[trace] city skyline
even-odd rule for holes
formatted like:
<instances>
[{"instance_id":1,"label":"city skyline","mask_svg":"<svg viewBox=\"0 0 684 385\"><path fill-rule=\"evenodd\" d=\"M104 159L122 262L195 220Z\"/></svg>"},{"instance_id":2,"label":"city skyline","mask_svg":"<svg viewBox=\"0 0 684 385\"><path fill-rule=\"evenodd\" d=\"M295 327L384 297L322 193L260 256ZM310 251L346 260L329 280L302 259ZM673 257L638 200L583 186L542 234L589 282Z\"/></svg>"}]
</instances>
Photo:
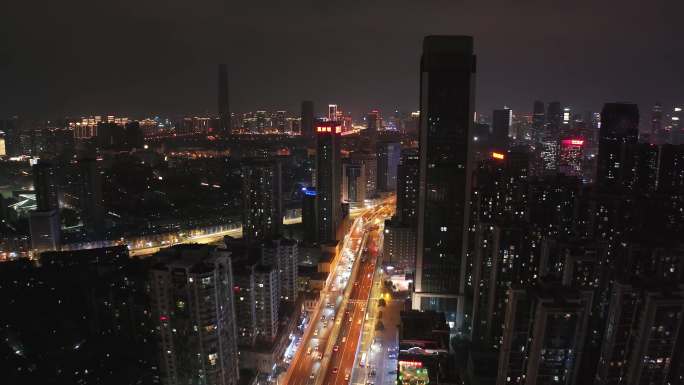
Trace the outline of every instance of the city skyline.
<instances>
[{"instance_id":1,"label":"city skyline","mask_svg":"<svg viewBox=\"0 0 684 385\"><path fill-rule=\"evenodd\" d=\"M540 1L473 3L458 0L347 2L299 0L268 6L258 3L150 1L139 4L126 0L94 6L84 0L32 8L13 3L9 13L31 11L2 24L14 33L0 46L0 208L0 367L8 384L153 385L450 385L684 385L684 110L680 19L684 4L663 1L645 6L636 0L579 0L565 5Z\"/></svg>"},{"instance_id":2,"label":"city skyline","mask_svg":"<svg viewBox=\"0 0 684 385\"><path fill-rule=\"evenodd\" d=\"M352 4L322 4L312 7L302 0L278 6L208 4L194 8L176 2L157 10L153 4L133 10L131 3L110 4L94 18L90 8L79 2L46 6L46 12L36 15L29 32L23 24L7 24L16 38L0 45L0 80L5 91L0 99L0 115L51 118L105 111L123 115L216 113L216 64L227 62L231 86L231 110L240 111L258 108L297 111L301 100L313 100L318 107L337 100L357 117L374 107L385 111L418 109L417 82L412 76L419 67L415 55L424 34L472 34L477 40L482 63L479 67L476 101L477 110L485 112L508 105L515 110L531 110L532 100L558 100L579 110L598 111L605 100L636 102L643 112L658 101L665 106L681 103L683 53L673 49L683 37L675 18L684 5L660 2L642 8L637 1L581 2L567 8L533 1L513 6L473 4L437 1L417 8L406 1L359 6ZM77 19L87 35L74 27L55 24L60 19ZM30 11L20 4L10 4L10 15ZM394 21L383 25L369 15L382 14ZM111 46L116 54L97 50L101 45ZM594 43L593 36L601 36L600 44ZM345 79L343 87L337 87L338 79ZM182 28L195 23L202 28ZM372 31L371 39L359 38ZM378 92L366 92L369 84ZM318 34L304 33L315 28ZM55 59L45 64L44 57Z\"/></svg>"}]
</instances>

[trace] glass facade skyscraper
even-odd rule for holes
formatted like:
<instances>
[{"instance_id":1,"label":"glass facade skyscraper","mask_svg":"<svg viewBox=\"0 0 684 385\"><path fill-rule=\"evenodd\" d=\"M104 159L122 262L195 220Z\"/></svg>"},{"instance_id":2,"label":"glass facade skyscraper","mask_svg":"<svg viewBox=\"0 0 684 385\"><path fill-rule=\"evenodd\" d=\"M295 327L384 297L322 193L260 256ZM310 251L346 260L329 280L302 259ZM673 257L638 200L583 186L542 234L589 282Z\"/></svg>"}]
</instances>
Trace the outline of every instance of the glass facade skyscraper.
<instances>
[{"instance_id":1,"label":"glass facade skyscraper","mask_svg":"<svg viewBox=\"0 0 684 385\"><path fill-rule=\"evenodd\" d=\"M465 256L467 245L468 203L470 199L471 159L469 141L474 115L475 60L472 36L429 36L424 39L421 67L420 94L420 159L417 246L415 283L412 304L414 309L443 311L452 327L459 327L463 314Z\"/></svg>"}]
</instances>

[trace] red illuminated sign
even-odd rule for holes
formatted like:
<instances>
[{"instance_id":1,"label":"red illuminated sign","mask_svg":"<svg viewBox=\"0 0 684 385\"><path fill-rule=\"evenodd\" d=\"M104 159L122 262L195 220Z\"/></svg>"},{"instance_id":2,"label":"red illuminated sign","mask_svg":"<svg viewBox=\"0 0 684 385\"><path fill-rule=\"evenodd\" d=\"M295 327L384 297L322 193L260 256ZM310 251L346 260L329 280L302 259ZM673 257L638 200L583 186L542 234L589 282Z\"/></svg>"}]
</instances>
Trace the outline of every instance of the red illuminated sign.
<instances>
[{"instance_id":1,"label":"red illuminated sign","mask_svg":"<svg viewBox=\"0 0 684 385\"><path fill-rule=\"evenodd\" d=\"M584 144L584 140L582 139L564 139L563 141L562 139L562 144L566 146L583 146Z\"/></svg>"}]
</instances>

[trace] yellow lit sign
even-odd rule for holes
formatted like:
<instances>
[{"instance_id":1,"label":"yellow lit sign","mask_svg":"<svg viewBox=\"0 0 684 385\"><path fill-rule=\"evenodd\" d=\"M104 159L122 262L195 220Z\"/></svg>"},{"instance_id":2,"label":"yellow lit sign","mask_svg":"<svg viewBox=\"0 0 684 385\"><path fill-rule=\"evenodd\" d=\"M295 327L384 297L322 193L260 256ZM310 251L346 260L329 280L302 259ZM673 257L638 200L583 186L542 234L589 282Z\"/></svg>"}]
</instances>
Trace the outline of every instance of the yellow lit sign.
<instances>
[{"instance_id":1,"label":"yellow lit sign","mask_svg":"<svg viewBox=\"0 0 684 385\"><path fill-rule=\"evenodd\" d=\"M501 153L496 152L492 152L492 158L501 160L505 159L505 155Z\"/></svg>"}]
</instances>

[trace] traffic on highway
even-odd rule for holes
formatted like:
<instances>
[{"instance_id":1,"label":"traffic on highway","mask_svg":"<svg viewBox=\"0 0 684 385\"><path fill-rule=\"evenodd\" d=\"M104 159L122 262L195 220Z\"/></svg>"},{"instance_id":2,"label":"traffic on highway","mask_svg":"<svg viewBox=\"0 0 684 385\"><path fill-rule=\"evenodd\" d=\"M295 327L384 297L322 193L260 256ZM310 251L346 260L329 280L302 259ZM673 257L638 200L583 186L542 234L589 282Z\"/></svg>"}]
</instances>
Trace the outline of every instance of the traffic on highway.
<instances>
[{"instance_id":1,"label":"traffic on highway","mask_svg":"<svg viewBox=\"0 0 684 385\"><path fill-rule=\"evenodd\" d=\"M358 351L360 337L365 321L367 305L371 290L378 257L377 238L382 235L377 226L393 212L393 201L386 199L374 207L369 209L354 221L343 241L343 245L339 254L336 266L330 277L326 286L321 292L318 305L309 317L309 322L301 338L297 341L287 371L279 382L298 385L345 384L350 382Z\"/></svg>"}]
</instances>

